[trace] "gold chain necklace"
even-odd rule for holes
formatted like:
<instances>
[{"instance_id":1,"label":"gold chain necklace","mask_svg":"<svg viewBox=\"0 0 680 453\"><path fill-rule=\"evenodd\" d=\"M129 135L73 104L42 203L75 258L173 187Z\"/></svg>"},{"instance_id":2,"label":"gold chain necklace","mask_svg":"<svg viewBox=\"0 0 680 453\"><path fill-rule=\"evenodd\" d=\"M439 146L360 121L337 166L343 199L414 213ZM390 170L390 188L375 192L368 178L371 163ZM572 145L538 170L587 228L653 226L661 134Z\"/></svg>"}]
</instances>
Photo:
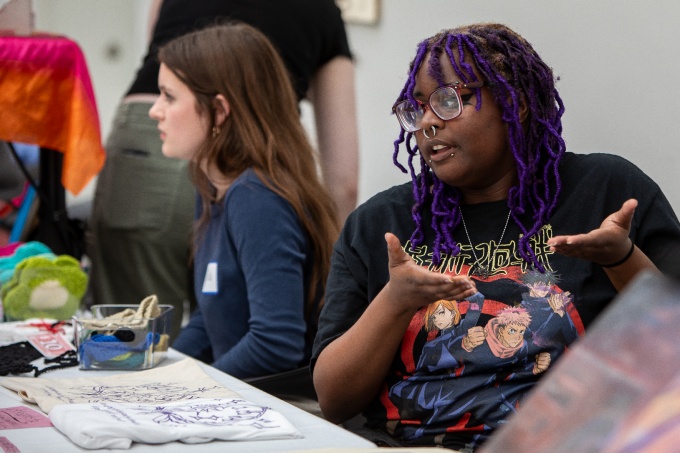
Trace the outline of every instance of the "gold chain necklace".
<instances>
[{"instance_id":1,"label":"gold chain necklace","mask_svg":"<svg viewBox=\"0 0 680 453\"><path fill-rule=\"evenodd\" d=\"M464 229L474 257L475 261L472 266L472 271L471 275L480 277L482 279L488 279L490 270L488 265L484 265L480 263L480 259L476 256L475 248L471 241L461 208L459 205L459 210ZM509 211L502 233L491 255L491 263L495 263L495 256L505 234L511 215L511 211Z\"/></svg>"}]
</instances>

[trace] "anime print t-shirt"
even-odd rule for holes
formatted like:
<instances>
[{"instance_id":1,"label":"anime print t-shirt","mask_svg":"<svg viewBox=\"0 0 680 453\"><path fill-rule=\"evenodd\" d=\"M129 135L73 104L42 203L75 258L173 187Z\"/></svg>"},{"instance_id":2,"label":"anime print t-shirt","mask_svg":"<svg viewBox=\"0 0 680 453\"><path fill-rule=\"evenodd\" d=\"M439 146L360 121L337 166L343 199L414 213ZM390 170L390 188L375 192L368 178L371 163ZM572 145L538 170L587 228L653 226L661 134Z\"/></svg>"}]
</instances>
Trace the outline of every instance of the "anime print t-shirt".
<instances>
[{"instance_id":1,"label":"anime print t-shirt","mask_svg":"<svg viewBox=\"0 0 680 453\"><path fill-rule=\"evenodd\" d=\"M559 275L551 269L548 256L544 256L547 272L528 269L516 255L517 240L499 243L493 242L475 244L475 255L469 245L464 245L456 257L447 257L441 267L432 270L454 275L471 275L480 292L466 300L440 300L420 309L411 321L401 345L400 354L381 394L379 411L389 420L399 420L399 425L387 422L385 426L388 430L393 426L403 439L410 440L432 437L432 442L447 432L461 431L472 437L464 443L474 445L476 434L483 434L498 427L520 406L521 399L547 369L584 330L583 322L573 302L573 295L559 286ZM407 243L404 249L413 256L431 256L420 248L416 251ZM475 269L486 267L489 275L476 275ZM534 249L543 246L534 240ZM550 231L547 225L542 232Z\"/></svg>"},{"instance_id":2,"label":"anime print t-shirt","mask_svg":"<svg viewBox=\"0 0 680 453\"><path fill-rule=\"evenodd\" d=\"M600 265L550 252L547 242L552 236L584 233L599 227L605 217L618 210L629 197L639 200L629 236L663 272L675 265L680 247L680 223L659 187L631 163L615 156L599 154L581 155L566 153L561 164L562 190L552 217L529 242L543 268L541 272L521 257L517 249L522 229L511 220L505 226L509 211L506 201L461 206L468 232L459 224L451 234L462 250L456 255L443 255L436 266L431 259L434 236L428 215L423 216L424 242L415 248L409 239L415 227L411 215L413 196L410 183L381 192L358 208L348 219L335 248L312 363L325 346L349 329L390 279L384 234L392 231L415 262L433 272L471 276L480 294L463 301L436 301L418 311L408 327L379 395L364 411L368 427L383 429L397 438L417 444L439 444L463 450L475 448L522 406L522 399L615 296L616 292ZM525 226L531 225L529 217L521 219Z\"/></svg>"}]
</instances>

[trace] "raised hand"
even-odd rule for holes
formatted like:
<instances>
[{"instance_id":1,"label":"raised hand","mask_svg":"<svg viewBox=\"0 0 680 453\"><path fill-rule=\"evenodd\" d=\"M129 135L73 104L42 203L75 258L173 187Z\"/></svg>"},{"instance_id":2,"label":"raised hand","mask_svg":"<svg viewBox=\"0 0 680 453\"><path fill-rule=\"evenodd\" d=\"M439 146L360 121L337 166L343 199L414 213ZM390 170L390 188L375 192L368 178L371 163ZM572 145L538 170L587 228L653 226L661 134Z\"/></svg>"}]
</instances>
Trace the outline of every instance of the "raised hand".
<instances>
[{"instance_id":1,"label":"raised hand","mask_svg":"<svg viewBox=\"0 0 680 453\"><path fill-rule=\"evenodd\" d=\"M461 300L473 295L477 292L474 282L466 276L452 276L436 272L432 272L421 266L417 265L409 255L402 249L398 238L390 233L386 233L385 238L387 243L390 279L383 291L388 291L388 297L404 309L409 310L416 309L441 299L452 300Z\"/></svg>"},{"instance_id":2,"label":"raised hand","mask_svg":"<svg viewBox=\"0 0 680 453\"><path fill-rule=\"evenodd\" d=\"M630 199L623 203L622 208L605 218L600 227L587 233L574 235L556 236L548 240L549 250L565 255L585 259L606 266L618 262L623 258L627 256L632 246L632 242L629 236L633 215L638 202L634 199Z\"/></svg>"}]
</instances>

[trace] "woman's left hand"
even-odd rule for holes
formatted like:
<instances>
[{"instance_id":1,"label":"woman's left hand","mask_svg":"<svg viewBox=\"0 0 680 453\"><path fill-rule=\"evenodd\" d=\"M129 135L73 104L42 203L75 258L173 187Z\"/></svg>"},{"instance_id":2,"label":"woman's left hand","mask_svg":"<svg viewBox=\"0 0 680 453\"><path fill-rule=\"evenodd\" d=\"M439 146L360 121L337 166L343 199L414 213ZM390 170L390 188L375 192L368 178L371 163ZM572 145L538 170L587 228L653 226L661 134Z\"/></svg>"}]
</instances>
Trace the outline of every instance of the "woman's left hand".
<instances>
[{"instance_id":1,"label":"woman's left hand","mask_svg":"<svg viewBox=\"0 0 680 453\"><path fill-rule=\"evenodd\" d=\"M556 236L548 240L549 250L565 255L585 259L603 265L607 265L618 262L627 255L632 245L629 236L632 220L638 201L634 199L630 199L623 203L622 208L605 218L600 227L587 233L574 235Z\"/></svg>"}]
</instances>

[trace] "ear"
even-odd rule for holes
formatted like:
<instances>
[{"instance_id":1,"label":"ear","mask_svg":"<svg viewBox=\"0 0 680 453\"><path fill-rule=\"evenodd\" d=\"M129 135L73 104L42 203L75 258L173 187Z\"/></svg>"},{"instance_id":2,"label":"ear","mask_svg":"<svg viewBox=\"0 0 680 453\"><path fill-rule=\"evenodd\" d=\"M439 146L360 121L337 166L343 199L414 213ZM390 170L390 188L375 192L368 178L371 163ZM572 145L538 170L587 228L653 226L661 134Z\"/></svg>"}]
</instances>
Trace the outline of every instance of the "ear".
<instances>
[{"instance_id":1,"label":"ear","mask_svg":"<svg viewBox=\"0 0 680 453\"><path fill-rule=\"evenodd\" d=\"M225 97L221 94L217 94L213 101L215 108L215 122L214 126L221 126L229 115L230 113L230 107L228 102Z\"/></svg>"},{"instance_id":2,"label":"ear","mask_svg":"<svg viewBox=\"0 0 680 453\"><path fill-rule=\"evenodd\" d=\"M519 115L520 123L524 123L527 118L529 114L529 109L526 100L524 93L523 95L522 93L519 102Z\"/></svg>"}]
</instances>

